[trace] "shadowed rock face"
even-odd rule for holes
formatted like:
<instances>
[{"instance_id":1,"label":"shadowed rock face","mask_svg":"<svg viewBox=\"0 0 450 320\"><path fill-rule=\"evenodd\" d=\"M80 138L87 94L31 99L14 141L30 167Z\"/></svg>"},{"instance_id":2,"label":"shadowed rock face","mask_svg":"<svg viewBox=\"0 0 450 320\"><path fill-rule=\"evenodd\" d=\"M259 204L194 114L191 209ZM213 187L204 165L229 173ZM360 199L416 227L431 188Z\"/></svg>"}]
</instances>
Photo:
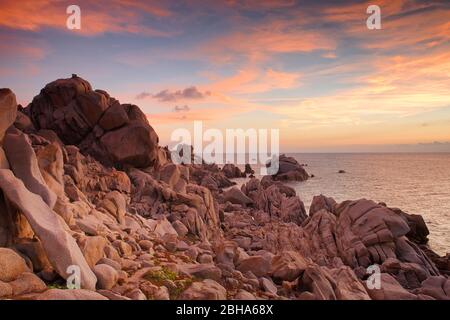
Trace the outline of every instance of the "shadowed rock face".
<instances>
[{"instance_id":1,"label":"shadowed rock face","mask_svg":"<svg viewBox=\"0 0 450 320\"><path fill-rule=\"evenodd\" d=\"M99 90L93 91L91 85L85 80L74 76L68 79L60 79L46 85L39 95L35 97L26 110L37 130L42 129L49 129L55 131L61 140L65 143L79 146L82 152L92 155L105 165L120 167L128 166L139 167L147 167L154 163L158 150L158 136L148 122L145 115L136 105L123 105L103 91Z\"/></svg>"}]
</instances>

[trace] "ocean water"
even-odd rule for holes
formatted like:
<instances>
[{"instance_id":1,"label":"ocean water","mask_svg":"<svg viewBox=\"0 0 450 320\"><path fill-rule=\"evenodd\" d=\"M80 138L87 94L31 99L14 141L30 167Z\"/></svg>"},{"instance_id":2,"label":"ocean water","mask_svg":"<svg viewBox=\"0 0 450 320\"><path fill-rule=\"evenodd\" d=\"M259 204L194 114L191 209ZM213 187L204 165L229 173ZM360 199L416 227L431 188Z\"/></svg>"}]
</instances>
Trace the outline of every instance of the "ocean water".
<instances>
[{"instance_id":1,"label":"ocean water","mask_svg":"<svg viewBox=\"0 0 450 320\"><path fill-rule=\"evenodd\" d=\"M304 182L292 182L288 184L295 189L308 210L314 195L322 194L332 197L338 202L364 198L386 203L390 207L397 207L408 213L419 214L423 216L430 231L430 246L438 253L442 255L450 251L450 153L437 153L359 154L333 154L288 154L296 159L300 163L308 164L305 168L309 174L316 176ZM253 169L258 169L258 165L253 165ZM346 173L337 173L344 169Z\"/></svg>"}]
</instances>

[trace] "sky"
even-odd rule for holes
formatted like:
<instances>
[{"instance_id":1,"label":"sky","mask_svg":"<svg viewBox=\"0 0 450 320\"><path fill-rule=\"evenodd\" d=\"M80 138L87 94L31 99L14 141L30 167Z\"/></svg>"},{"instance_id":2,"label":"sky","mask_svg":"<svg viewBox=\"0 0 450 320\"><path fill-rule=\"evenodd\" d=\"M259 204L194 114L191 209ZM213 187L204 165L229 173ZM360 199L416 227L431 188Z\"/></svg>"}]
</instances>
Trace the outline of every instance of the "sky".
<instances>
[{"instance_id":1,"label":"sky","mask_svg":"<svg viewBox=\"0 0 450 320\"><path fill-rule=\"evenodd\" d=\"M147 115L150 123L158 133L162 145L169 144L171 132L178 128L193 129L193 121L203 121L205 128L279 129L281 152L341 152L450 151L450 3L445 1L384 0L374 1L216 0L137 1L133 0L68 1L60 0L0 0L0 87L9 87L15 92L19 103L26 106L45 84L59 78L68 78L74 73L89 81L94 88L106 90L121 102L137 104ZM73 3L81 8L81 30L68 30L66 7ZM381 10L381 30L369 30L366 25L368 5L378 5Z\"/></svg>"}]
</instances>

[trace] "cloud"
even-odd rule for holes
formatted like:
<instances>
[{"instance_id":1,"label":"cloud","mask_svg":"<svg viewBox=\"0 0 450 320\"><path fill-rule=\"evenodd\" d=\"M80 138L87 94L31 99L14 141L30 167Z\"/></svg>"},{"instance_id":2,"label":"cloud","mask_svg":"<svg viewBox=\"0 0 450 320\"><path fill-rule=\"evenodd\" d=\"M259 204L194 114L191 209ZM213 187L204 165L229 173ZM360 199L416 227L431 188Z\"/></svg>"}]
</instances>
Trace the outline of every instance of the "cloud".
<instances>
[{"instance_id":1,"label":"cloud","mask_svg":"<svg viewBox=\"0 0 450 320\"><path fill-rule=\"evenodd\" d=\"M153 95L144 91L136 96L137 99L143 99L149 97L151 97L161 102L175 102L181 100L200 100L212 95L210 91L201 91L194 86L193 86L180 90L172 91L168 89L163 90Z\"/></svg>"},{"instance_id":2,"label":"cloud","mask_svg":"<svg viewBox=\"0 0 450 320\"><path fill-rule=\"evenodd\" d=\"M159 30L148 25L146 17L151 16L154 18L169 18L172 14L168 9L164 8L160 2L156 1L149 1L143 2L135 0L102 0L94 2L84 0L80 0L76 3L81 9L81 30L72 30L71 33L88 36L98 35L105 33L127 33L163 37L172 35L174 33ZM39 1L31 0L23 0L19 1L11 0L4 0L0 2L0 26L13 29L37 32L45 28L57 29L66 32L70 32L66 27L66 20L68 16L66 10L68 3L57 0L43 0Z\"/></svg>"},{"instance_id":3,"label":"cloud","mask_svg":"<svg viewBox=\"0 0 450 320\"><path fill-rule=\"evenodd\" d=\"M188 105L178 106L178 105L174 107L174 111L177 112L186 112L190 111L190 107Z\"/></svg>"}]
</instances>

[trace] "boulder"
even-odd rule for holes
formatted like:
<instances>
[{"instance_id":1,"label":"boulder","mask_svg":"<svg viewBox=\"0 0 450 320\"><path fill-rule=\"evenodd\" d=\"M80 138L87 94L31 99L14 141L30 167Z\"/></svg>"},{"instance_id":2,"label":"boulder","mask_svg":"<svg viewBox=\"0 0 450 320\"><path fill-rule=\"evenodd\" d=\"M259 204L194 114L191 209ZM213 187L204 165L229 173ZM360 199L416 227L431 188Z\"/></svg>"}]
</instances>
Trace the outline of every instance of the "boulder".
<instances>
[{"instance_id":1,"label":"boulder","mask_svg":"<svg viewBox=\"0 0 450 320\"><path fill-rule=\"evenodd\" d=\"M68 290L54 289L50 289L41 294L35 296L34 299L37 300L109 300L106 297L98 293L91 291L82 289Z\"/></svg>"},{"instance_id":2,"label":"boulder","mask_svg":"<svg viewBox=\"0 0 450 320\"><path fill-rule=\"evenodd\" d=\"M245 195L242 191L235 187L232 188L224 192L224 199L225 201L229 201L234 204L239 204L243 206L245 206L249 205L253 203L252 199L251 199Z\"/></svg>"},{"instance_id":3,"label":"boulder","mask_svg":"<svg viewBox=\"0 0 450 320\"><path fill-rule=\"evenodd\" d=\"M17 104L15 94L9 89L0 89L0 147L2 144L3 139L6 131L14 122L16 118L17 114Z\"/></svg>"},{"instance_id":4,"label":"boulder","mask_svg":"<svg viewBox=\"0 0 450 320\"><path fill-rule=\"evenodd\" d=\"M337 204L335 200L333 198L324 196L325 195L321 195L317 196L314 196L310 207L309 214L311 216L315 213L321 210L325 210L329 212L334 213L334 208Z\"/></svg>"},{"instance_id":5,"label":"boulder","mask_svg":"<svg viewBox=\"0 0 450 320\"><path fill-rule=\"evenodd\" d=\"M95 287L96 279L85 259L80 249L71 235L67 233L60 219L41 198L41 197L27 190L21 180L17 179L10 170L0 169L0 188L11 203L23 213L31 226L34 232L40 240L46 252L48 258L55 270L64 278L68 278L67 267L75 265L80 268L81 276L81 286L94 291Z\"/></svg>"},{"instance_id":6,"label":"boulder","mask_svg":"<svg viewBox=\"0 0 450 320\"><path fill-rule=\"evenodd\" d=\"M275 164L272 165L272 161L278 161L278 167L278 171L274 172L269 172L274 180L281 181L303 181L308 180L309 176L305 169L292 157L288 157L282 153L277 159L269 161L266 166L269 170L267 171L272 171L277 168Z\"/></svg>"},{"instance_id":7,"label":"boulder","mask_svg":"<svg viewBox=\"0 0 450 320\"><path fill-rule=\"evenodd\" d=\"M206 279L200 282L195 282L179 296L179 300L226 300L227 296L227 292L225 288L215 281L210 279Z\"/></svg>"},{"instance_id":8,"label":"boulder","mask_svg":"<svg viewBox=\"0 0 450 320\"><path fill-rule=\"evenodd\" d=\"M298 253L294 251L285 251L275 256L272 260L272 266L270 272L273 278L278 281L287 281L291 282L298 278L304 271L308 266L308 261L304 258Z\"/></svg>"},{"instance_id":9,"label":"boulder","mask_svg":"<svg viewBox=\"0 0 450 320\"><path fill-rule=\"evenodd\" d=\"M40 196L50 208L53 208L56 202L57 196L53 191L49 189L41 173L36 155L33 149L30 141L27 135L24 134L17 130L7 133L4 140L4 149L12 170L17 178L21 179L29 191Z\"/></svg>"},{"instance_id":10,"label":"boulder","mask_svg":"<svg viewBox=\"0 0 450 320\"><path fill-rule=\"evenodd\" d=\"M252 272L255 276L260 277L267 275L270 271L272 265L270 259L266 258L262 256L251 256L249 257L241 260L237 267L238 270L244 273L248 271Z\"/></svg>"},{"instance_id":11,"label":"boulder","mask_svg":"<svg viewBox=\"0 0 450 320\"><path fill-rule=\"evenodd\" d=\"M380 287L376 288L368 287L366 282L365 285L368 293L373 300L416 300L417 296L411 293L406 290L396 281L394 277L386 273L380 273Z\"/></svg>"},{"instance_id":12,"label":"boulder","mask_svg":"<svg viewBox=\"0 0 450 320\"><path fill-rule=\"evenodd\" d=\"M11 249L5 248L0 248L0 281L7 282L13 281L19 277L23 273L29 271L24 259Z\"/></svg>"},{"instance_id":13,"label":"boulder","mask_svg":"<svg viewBox=\"0 0 450 320\"><path fill-rule=\"evenodd\" d=\"M93 92L91 84L74 74L71 78L57 80L46 85L41 91L39 95L35 97L26 110L37 130L48 129L55 131L61 140L66 144L79 146L82 152L93 156L105 165L121 167L126 166L147 167L154 163L157 156L158 144L158 137L153 129L149 124L147 118L137 106L131 105L123 105L103 91L99 90Z\"/></svg>"},{"instance_id":14,"label":"boulder","mask_svg":"<svg viewBox=\"0 0 450 320\"><path fill-rule=\"evenodd\" d=\"M109 265L105 264L97 264L93 269L98 281L97 284L97 288L100 289L110 290L111 289L115 286L118 280L118 274L116 270L117 269L115 269Z\"/></svg>"}]
</instances>

